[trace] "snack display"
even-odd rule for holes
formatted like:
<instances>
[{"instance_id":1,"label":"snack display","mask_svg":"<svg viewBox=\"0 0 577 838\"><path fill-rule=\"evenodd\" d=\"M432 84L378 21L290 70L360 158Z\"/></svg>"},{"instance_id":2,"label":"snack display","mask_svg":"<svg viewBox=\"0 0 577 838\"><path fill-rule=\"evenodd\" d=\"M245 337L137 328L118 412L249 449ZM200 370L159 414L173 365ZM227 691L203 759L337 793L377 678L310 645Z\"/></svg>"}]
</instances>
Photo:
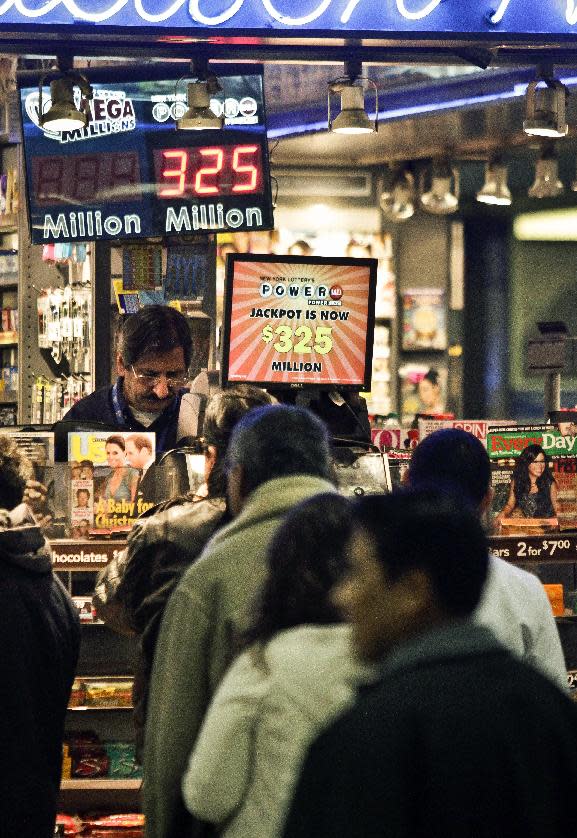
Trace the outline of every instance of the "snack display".
<instances>
[{"instance_id":1,"label":"snack display","mask_svg":"<svg viewBox=\"0 0 577 838\"><path fill-rule=\"evenodd\" d=\"M96 707L130 707L132 702L132 680L107 680L91 681L85 680L86 693L85 706Z\"/></svg>"},{"instance_id":2,"label":"snack display","mask_svg":"<svg viewBox=\"0 0 577 838\"><path fill-rule=\"evenodd\" d=\"M84 707L96 708L130 708L132 704L132 679L124 678L97 679L93 678L76 678L73 684L69 701L69 709Z\"/></svg>"}]
</instances>

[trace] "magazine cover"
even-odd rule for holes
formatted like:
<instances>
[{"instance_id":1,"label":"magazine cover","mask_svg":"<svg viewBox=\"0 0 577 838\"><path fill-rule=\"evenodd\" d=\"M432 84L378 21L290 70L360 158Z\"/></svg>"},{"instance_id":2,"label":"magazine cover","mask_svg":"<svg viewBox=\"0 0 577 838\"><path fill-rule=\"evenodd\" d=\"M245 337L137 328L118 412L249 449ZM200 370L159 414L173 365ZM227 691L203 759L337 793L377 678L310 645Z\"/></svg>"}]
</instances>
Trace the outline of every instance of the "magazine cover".
<instances>
[{"instance_id":1,"label":"magazine cover","mask_svg":"<svg viewBox=\"0 0 577 838\"><path fill-rule=\"evenodd\" d=\"M452 428L460 429L470 433L486 445L487 434L489 427L510 426L514 424L509 420L459 419L438 419L426 417L422 417L418 419L419 439L423 439L427 436L436 431L441 429Z\"/></svg>"},{"instance_id":2,"label":"magazine cover","mask_svg":"<svg viewBox=\"0 0 577 838\"><path fill-rule=\"evenodd\" d=\"M371 441L375 445L382 451L387 451L391 448L405 450L414 448L418 444L420 436L418 428L404 428L398 425L388 425L383 428L371 428Z\"/></svg>"},{"instance_id":3,"label":"magazine cover","mask_svg":"<svg viewBox=\"0 0 577 838\"><path fill-rule=\"evenodd\" d=\"M406 426L410 425L415 418L416 414L435 414L444 413L446 408L447 376L447 367L434 367L421 363L408 363L398 367L398 372L400 384L400 411L401 425Z\"/></svg>"},{"instance_id":4,"label":"magazine cover","mask_svg":"<svg viewBox=\"0 0 577 838\"><path fill-rule=\"evenodd\" d=\"M487 434L487 448L491 463L494 494L492 510L496 532L501 534L522 535L536 534L553 531L577 529L577 434L563 434L558 425L528 425L520 426L490 427Z\"/></svg>"},{"instance_id":5,"label":"magazine cover","mask_svg":"<svg viewBox=\"0 0 577 838\"><path fill-rule=\"evenodd\" d=\"M432 288L413 288L402 292L402 350L447 349L446 309L444 290Z\"/></svg>"},{"instance_id":6,"label":"magazine cover","mask_svg":"<svg viewBox=\"0 0 577 838\"><path fill-rule=\"evenodd\" d=\"M403 484L404 474L409 468L411 456L411 451L404 449L389 449L384 455L390 490L401 487Z\"/></svg>"},{"instance_id":7,"label":"magazine cover","mask_svg":"<svg viewBox=\"0 0 577 838\"><path fill-rule=\"evenodd\" d=\"M32 509L38 521L46 525L49 521L54 519L54 433L41 431L26 432L17 430L13 431L3 428L2 433L11 437L28 460L32 471L32 480L39 484L38 491L32 486L27 491L27 502Z\"/></svg>"},{"instance_id":8,"label":"magazine cover","mask_svg":"<svg viewBox=\"0 0 577 838\"><path fill-rule=\"evenodd\" d=\"M70 537L83 538L90 534L106 534L129 531L135 519L153 505L149 502L145 502L139 493L139 486L148 467L155 461L155 434L144 432L107 432L73 432L68 434L69 486L69 511Z\"/></svg>"}]
</instances>

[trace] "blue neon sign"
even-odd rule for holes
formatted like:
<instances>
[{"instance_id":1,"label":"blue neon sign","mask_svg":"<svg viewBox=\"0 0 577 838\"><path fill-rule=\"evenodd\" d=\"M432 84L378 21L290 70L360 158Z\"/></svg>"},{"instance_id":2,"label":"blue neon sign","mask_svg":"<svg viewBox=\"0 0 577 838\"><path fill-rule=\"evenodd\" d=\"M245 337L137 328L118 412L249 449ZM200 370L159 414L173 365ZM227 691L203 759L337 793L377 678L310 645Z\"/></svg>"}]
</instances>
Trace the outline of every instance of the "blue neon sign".
<instances>
[{"instance_id":1,"label":"blue neon sign","mask_svg":"<svg viewBox=\"0 0 577 838\"><path fill-rule=\"evenodd\" d=\"M521 36L538 41L547 35L570 36L577 34L577 0L0 0L0 26L6 28L73 27L80 31L109 27L132 29L215 30L241 34L280 35L287 32L389 34L404 35L472 36L483 39L499 36Z\"/></svg>"}]
</instances>

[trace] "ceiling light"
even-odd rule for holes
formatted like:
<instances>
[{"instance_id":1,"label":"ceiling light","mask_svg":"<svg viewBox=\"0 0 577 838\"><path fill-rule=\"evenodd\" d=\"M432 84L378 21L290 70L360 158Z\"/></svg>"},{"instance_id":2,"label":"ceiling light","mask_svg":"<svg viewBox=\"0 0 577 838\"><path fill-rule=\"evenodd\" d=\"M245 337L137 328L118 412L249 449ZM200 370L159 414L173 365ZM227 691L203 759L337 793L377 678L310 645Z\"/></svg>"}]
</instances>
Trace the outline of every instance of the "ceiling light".
<instances>
[{"instance_id":1,"label":"ceiling light","mask_svg":"<svg viewBox=\"0 0 577 838\"><path fill-rule=\"evenodd\" d=\"M394 171L388 170L385 176L384 188L380 198L380 206L385 216L389 219L397 222L407 220L412 217L415 211L415 189L414 176L405 166Z\"/></svg>"},{"instance_id":2,"label":"ceiling light","mask_svg":"<svg viewBox=\"0 0 577 838\"><path fill-rule=\"evenodd\" d=\"M553 145L551 144L545 147L536 163L535 180L533 184L528 191L529 197L538 198L549 198L556 197L562 193L564 189L563 184L558 177L558 160Z\"/></svg>"},{"instance_id":3,"label":"ceiling light","mask_svg":"<svg viewBox=\"0 0 577 838\"><path fill-rule=\"evenodd\" d=\"M488 204L506 206L511 205L512 201L512 196L507 184L507 167L502 163L495 161L489 161L485 166L485 181L483 187L476 195L477 201Z\"/></svg>"},{"instance_id":4,"label":"ceiling light","mask_svg":"<svg viewBox=\"0 0 577 838\"><path fill-rule=\"evenodd\" d=\"M329 82L327 98L328 124L329 131L344 134L359 134L372 133L378 131L378 123L376 114L378 110L378 96L376 84L367 77L361 75L361 62L345 62L345 69L346 75ZM374 123L368 116L365 109L365 86L372 86L375 92L375 118ZM333 121L331 117L331 94L340 93L340 112Z\"/></svg>"},{"instance_id":5,"label":"ceiling light","mask_svg":"<svg viewBox=\"0 0 577 838\"><path fill-rule=\"evenodd\" d=\"M553 79L549 71L540 72L539 78L531 82L527 87L526 100L526 117L523 123L523 129L528 135L556 138L565 136L568 132L568 126L566 120L566 104L567 88L559 81Z\"/></svg>"},{"instance_id":6,"label":"ceiling light","mask_svg":"<svg viewBox=\"0 0 577 838\"><path fill-rule=\"evenodd\" d=\"M436 214L447 214L455 212L458 208L458 172L452 168L446 160L433 162L431 173L431 184L429 190L421 194L420 200L423 207L426 211Z\"/></svg>"},{"instance_id":7,"label":"ceiling light","mask_svg":"<svg viewBox=\"0 0 577 838\"><path fill-rule=\"evenodd\" d=\"M39 125L49 131L58 133L75 130L87 126L90 120L90 111L89 102L92 98L92 87L84 75L71 69L69 62L63 59L58 59L58 76L50 82L50 95L51 103L47 112L43 114L43 82L52 73L44 74L39 80ZM75 100L75 90L77 86L80 92L79 108Z\"/></svg>"},{"instance_id":8,"label":"ceiling light","mask_svg":"<svg viewBox=\"0 0 577 838\"><path fill-rule=\"evenodd\" d=\"M216 77L208 74L208 61L203 58L191 62L191 73L196 76L196 80L188 83L187 90L187 100L188 110L177 121L177 128L181 130L221 130L224 126L224 117L216 115L211 108L211 94L215 94L222 89Z\"/></svg>"}]
</instances>

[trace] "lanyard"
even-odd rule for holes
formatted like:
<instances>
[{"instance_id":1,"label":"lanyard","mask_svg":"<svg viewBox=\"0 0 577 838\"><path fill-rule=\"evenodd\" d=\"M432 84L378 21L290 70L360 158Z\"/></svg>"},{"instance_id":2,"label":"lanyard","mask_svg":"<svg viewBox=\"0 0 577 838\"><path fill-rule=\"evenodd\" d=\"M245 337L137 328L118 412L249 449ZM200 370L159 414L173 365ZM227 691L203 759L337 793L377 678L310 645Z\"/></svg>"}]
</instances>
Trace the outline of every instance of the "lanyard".
<instances>
[{"instance_id":1,"label":"lanyard","mask_svg":"<svg viewBox=\"0 0 577 838\"><path fill-rule=\"evenodd\" d=\"M112 389L112 400L115 417L117 424L122 425L126 425L126 421L124 413L120 401L118 381L117 379Z\"/></svg>"},{"instance_id":2,"label":"lanyard","mask_svg":"<svg viewBox=\"0 0 577 838\"><path fill-rule=\"evenodd\" d=\"M171 421L178 412L180 405L180 400L177 395L173 403L167 410L163 427L154 431L156 435L156 453L163 453L172 422ZM119 383L117 379L112 389L112 401L116 423L120 426L127 427L128 423L120 400Z\"/></svg>"}]
</instances>

